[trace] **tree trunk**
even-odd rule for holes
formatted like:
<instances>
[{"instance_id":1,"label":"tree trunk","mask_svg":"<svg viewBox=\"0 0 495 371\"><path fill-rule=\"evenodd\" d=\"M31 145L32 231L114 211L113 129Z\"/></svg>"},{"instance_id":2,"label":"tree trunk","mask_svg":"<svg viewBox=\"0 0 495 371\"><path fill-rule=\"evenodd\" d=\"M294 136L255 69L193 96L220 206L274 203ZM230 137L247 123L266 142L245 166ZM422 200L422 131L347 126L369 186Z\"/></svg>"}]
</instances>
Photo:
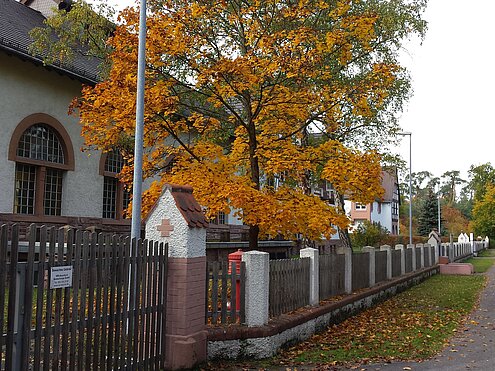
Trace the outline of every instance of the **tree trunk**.
<instances>
[{"instance_id":1,"label":"tree trunk","mask_svg":"<svg viewBox=\"0 0 495 371\"><path fill-rule=\"evenodd\" d=\"M337 227L337 228L341 242L342 242L342 246L352 249L352 245L349 233L347 228L343 229L339 227ZM341 194L335 191L336 195L336 206L341 212L345 214L344 199L344 195Z\"/></svg>"},{"instance_id":2,"label":"tree trunk","mask_svg":"<svg viewBox=\"0 0 495 371\"><path fill-rule=\"evenodd\" d=\"M249 229L249 250L255 250L258 248L259 228L259 227L255 225L256 226L250 226Z\"/></svg>"}]
</instances>

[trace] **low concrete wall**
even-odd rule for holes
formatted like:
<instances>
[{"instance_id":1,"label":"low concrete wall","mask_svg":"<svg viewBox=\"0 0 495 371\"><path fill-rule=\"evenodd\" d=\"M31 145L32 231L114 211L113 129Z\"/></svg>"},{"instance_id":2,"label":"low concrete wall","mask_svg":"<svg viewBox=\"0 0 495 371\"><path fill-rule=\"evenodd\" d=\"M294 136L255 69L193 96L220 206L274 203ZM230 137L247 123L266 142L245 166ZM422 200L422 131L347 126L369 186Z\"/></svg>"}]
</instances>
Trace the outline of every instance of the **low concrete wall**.
<instances>
[{"instance_id":1,"label":"low concrete wall","mask_svg":"<svg viewBox=\"0 0 495 371\"><path fill-rule=\"evenodd\" d=\"M371 288L346 296L338 302L323 303L316 307L309 307L297 314L287 314L271 320L266 326L254 327L241 326L217 327L208 329L208 359L239 359L249 357L258 359L270 357L276 354L279 349L303 341L312 335L323 330L330 325L339 323L351 316L417 284L438 272L438 266L433 266L406 275L396 279L381 283Z\"/></svg>"}]
</instances>

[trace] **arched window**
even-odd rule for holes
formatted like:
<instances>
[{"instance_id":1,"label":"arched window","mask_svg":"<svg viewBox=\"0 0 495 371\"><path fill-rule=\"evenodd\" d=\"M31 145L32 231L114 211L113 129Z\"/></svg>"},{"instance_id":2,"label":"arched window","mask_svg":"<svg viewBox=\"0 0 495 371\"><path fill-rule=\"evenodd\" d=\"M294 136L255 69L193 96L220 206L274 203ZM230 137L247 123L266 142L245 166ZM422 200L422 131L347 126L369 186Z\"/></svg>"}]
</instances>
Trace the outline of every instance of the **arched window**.
<instances>
[{"instance_id":1,"label":"arched window","mask_svg":"<svg viewBox=\"0 0 495 371\"><path fill-rule=\"evenodd\" d=\"M61 124L50 116L42 114L36 114L28 117L19 124L12 137L9 152L9 159L16 162L15 171L14 199L13 212L19 214L42 215L60 216L62 208L62 196L64 172L74 168L74 159L70 139Z\"/></svg>"},{"instance_id":2,"label":"arched window","mask_svg":"<svg viewBox=\"0 0 495 371\"><path fill-rule=\"evenodd\" d=\"M125 218L124 213L130 202L131 192L127 190L124 184L119 181L118 176L126 162L120 152L116 151L112 151L102 155L100 166L100 173L104 175L103 196L103 218L116 219L121 219Z\"/></svg>"}]
</instances>

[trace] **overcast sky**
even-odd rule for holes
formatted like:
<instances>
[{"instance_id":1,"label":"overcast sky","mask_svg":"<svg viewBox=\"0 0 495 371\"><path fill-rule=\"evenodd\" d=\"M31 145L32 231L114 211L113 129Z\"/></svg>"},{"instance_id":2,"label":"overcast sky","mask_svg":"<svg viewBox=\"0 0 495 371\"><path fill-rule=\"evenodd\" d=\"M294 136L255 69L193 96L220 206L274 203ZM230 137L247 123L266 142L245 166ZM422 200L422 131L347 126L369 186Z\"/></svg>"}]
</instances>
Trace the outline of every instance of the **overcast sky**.
<instances>
[{"instance_id":1,"label":"overcast sky","mask_svg":"<svg viewBox=\"0 0 495 371\"><path fill-rule=\"evenodd\" d=\"M495 23L492 18L495 13L495 0L430 0L425 16L429 24L424 43L412 42L406 45L403 63L409 68L413 81L414 94L401 117L400 124L404 131L412 132L412 172L429 171L436 176L440 176L446 171L459 170L465 179L470 166L492 161L495 144L493 125L495 110L494 94L495 78L493 52ZM405 137L400 148L395 149L405 160L409 162L409 138ZM135 4L134 0L111 1L121 9L127 4Z\"/></svg>"}]
</instances>

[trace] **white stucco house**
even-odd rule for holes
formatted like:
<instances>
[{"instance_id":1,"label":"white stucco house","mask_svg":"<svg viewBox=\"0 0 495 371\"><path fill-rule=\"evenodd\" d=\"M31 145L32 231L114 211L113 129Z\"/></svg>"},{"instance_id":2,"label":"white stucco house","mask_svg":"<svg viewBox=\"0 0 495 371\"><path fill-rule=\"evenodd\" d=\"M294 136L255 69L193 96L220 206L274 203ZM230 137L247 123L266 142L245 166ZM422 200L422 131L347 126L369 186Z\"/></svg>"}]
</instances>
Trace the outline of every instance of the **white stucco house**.
<instances>
[{"instance_id":1,"label":"white stucco house","mask_svg":"<svg viewBox=\"0 0 495 371\"><path fill-rule=\"evenodd\" d=\"M366 220L377 223L388 230L393 235L399 235L399 189L397 173L395 169L384 169L382 172L382 186L384 190L384 195L380 198L369 204L362 204L347 200L345 202L346 213L348 214L351 220L351 232Z\"/></svg>"},{"instance_id":2,"label":"white stucco house","mask_svg":"<svg viewBox=\"0 0 495 371\"><path fill-rule=\"evenodd\" d=\"M43 24L44 16L58 5L59 0L24 0L20 2L13 0L0 0L0 219L0 223L18 222L25 226L33 222L59 226L66 225L82 228L111 231L128 231L130 222L124 218L122 211L130 195L119 182L116 176L123 164L121 155L115 153L105 154L90 151L82 152L83 140L80 135L80 127L77 117L68 115L68 108L73 98L79 95L83 84L94 84L98 78L98 60L78 55L69 64L60 66L44 65L40 59L29 54L28 48L31 42L28 31Z\"/></svg>"}]
</instances>

